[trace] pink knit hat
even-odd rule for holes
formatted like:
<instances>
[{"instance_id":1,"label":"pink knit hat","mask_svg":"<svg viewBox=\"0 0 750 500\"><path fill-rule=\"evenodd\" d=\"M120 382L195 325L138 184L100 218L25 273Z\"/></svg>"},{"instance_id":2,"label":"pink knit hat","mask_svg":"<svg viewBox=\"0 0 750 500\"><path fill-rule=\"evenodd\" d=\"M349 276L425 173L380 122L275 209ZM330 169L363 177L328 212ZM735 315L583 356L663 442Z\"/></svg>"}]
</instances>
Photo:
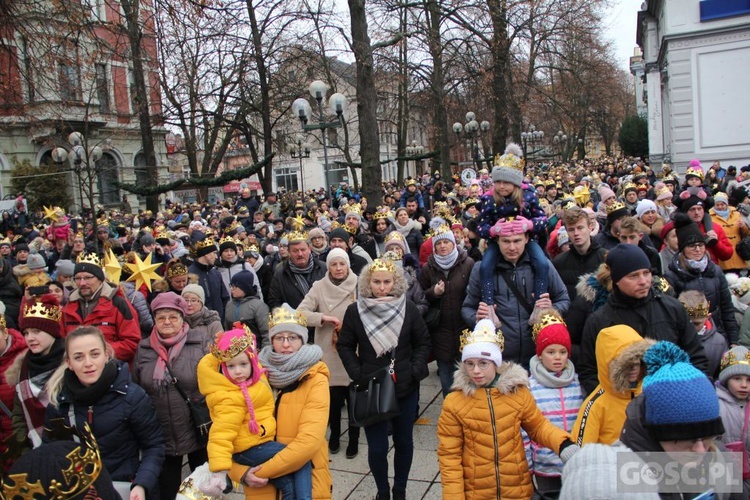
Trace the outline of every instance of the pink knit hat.
<instances>
[{"instance_id":1,"label":"pink knit hat","mask_svg":"<svg viewBox=\"0 0 750 500\"><path fill-rule=\"evenodd\" d=\"M600 199L603 203L604 202L610 198L616 197L616 196L613 190L607 186L606 185L602 185L599 189L599 193Z\"/></svg>"},{"instance_id":2,"label":"pink knit hat","mask_svg":"<svg viewBox=\"0 0 750 500\"><path fill-rule=\"evenodd\" d=\"M236 322L233 329L217 334L215 343L211 348L212 354L222 361L221 366L222 373L233 383L239 386L245 399L249 415L249 428L252 433L258 434L260 430L255 415L253 403L249 396L247 388L260 380L265 371L259 364L258 360L255 335L250 330L240 322ZM252 369L250 378L242 382L236 382L229 374L225 363L244 352L248 356Z\"/></svg>"}]
</instances>

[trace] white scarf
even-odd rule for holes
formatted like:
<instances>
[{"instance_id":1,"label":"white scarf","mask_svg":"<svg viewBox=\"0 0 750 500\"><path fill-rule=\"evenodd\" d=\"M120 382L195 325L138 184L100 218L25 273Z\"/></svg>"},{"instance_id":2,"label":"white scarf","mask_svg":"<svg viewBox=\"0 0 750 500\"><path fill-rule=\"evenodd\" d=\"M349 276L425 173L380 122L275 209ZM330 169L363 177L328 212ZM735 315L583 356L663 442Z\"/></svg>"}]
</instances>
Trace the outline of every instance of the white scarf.
<instances>
[{"instance_id":1,"label":"white scarf","mask_svg":"<svg viewBox=\"0 0 750 500\"><path fill-rule=\"evenodd\" d=\"M406 238L413 229L416 229L417 231L421 231L422 227L421 223L412 219L409 219L408 223L404 225L400 225L396 219L391 217L389 219L399 233L400 233Z\"/></svg>"}]
</instances>

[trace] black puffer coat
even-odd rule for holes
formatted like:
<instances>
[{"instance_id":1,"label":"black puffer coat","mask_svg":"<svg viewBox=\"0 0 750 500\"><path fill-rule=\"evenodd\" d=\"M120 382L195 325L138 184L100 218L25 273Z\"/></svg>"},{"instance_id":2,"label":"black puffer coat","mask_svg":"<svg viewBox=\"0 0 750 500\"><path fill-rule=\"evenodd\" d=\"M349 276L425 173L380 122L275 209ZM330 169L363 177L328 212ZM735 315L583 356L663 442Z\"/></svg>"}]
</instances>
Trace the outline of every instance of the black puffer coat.
<instances>
[{"instance_id":1,"label":"black puffer coat","mask_svg":"<svg viewBox=\"0 0 750 500\"><path fill-rule=\"evenodd\" d=\"M552 262L566 287L570 300L573 301L577 295L576 287L581 276L594 272L598 269L599 265L604 262L606 251L593 241L585 254L580 254L575 248L571 246L570 250L556 256Z\"/></svg>"},{"instance_id":2,"label":"black puffer coat","mask_svg":"<svg viewBox=\"0 0 750 500\"><path fill-rule=\"evenodd\" d=\"M7 320L7 326L11 328L17 329L18 320L20 312L20 306L23 295L23 291L12 271L12 266L9 260L0 258L0 299L6 307L5 315Z\"/></svg>"}]
</instances>

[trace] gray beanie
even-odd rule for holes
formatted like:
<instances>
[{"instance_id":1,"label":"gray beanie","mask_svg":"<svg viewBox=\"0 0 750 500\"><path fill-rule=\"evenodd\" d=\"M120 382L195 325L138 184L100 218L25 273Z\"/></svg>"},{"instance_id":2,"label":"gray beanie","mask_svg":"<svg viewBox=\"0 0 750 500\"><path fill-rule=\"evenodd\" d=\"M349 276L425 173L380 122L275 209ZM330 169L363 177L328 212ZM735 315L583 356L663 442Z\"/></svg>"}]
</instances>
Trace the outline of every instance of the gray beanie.
<instances>
[{"instance_id":1,"label":"gray beanie","mask_svg":"<svg viewBox=\"0 0 750 500\"><path fill-rule=\"evenodd\" d=\"M520 188L523 181L523 171L510 167L502 166L500 167L494 167L491 174L493 182L504 181L512 184Z\"/></svg>"},{"instance_id":2,"label":"gray beanie","mask_svg":"<svg viewBox=\"0 0 750 500\"><path fill-rule=\"evenodd\" d=\"M196 284L189 284L184 287L181 294L184 299L186 294L192 294L198 297L203 305L205 302L205 293L203 289L200 285Z\"/></svg>"},{"instance_id":3,"label":"gray beanie","mask_svg":"<svg viewBox=\"0 0 750 500\"><path fill-rule=\"evenodd\" d=\"M43 269L47 267L47 265L44 259L40 254L36 253L30 253L27 259L27 265L30 270L36 270Z\"/></svg>"},{"instance_id":4,"label":"gray beanie","mask_svg":"<svg viewBox=\"0 0 750 500\"><path fill-rule=\"evenodd\" d=\"M56 268L58 275L68 276L72 276L74 273L74 267L75 265L72 260L62 259L56 262Z\"/></svg>"},{"instance_id":5,"label":"gray beanie","mask_svg":"<svg viewBox=\"0 0 750 500\"><path fill-rule=\"evenodd\" d=\"M750 376L750 364L747 363L750 361L750 350L743 346L736 346L728 351L722 356L721 363L721 370L719 374L719 381L726 388L727 382L732 376L743 375Z\"/></svg>"}]
</instances>

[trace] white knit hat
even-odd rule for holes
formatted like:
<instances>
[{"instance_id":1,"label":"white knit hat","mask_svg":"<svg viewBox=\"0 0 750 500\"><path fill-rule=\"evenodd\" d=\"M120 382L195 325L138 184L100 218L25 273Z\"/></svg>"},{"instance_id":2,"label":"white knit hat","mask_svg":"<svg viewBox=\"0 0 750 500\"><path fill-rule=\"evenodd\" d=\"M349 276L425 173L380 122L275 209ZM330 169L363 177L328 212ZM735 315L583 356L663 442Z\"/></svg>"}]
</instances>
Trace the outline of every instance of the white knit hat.
<instances>
[{"instance_id":1,"label":"white knit hat","mask_svg":"<svg viewBox=\"0 0 750 500\"><path fill-rule=\"evenodd\" d=\"M657 208L654 202L648 199L643 199L638 202L636 208L637 219L641 219L642 215L649 211L657 212Z\"/></svg>"},{"instance_id":2,"label":"white knit hat","mask_svg":"<svg viewBox=\"0 0 750 500\"><path fill-rule=\"evenodd\" d=\"M468 343L463 346L461 360L462 362L468 359L484 359L492 361L499 367L502 362L502 353L500 345L496 342L486 341L472 341L472 339L481 338L485 338L496 331L494 324L491 319L481 319L476 325L473 331L467 338Z\"/></svg>"},{"instance_id":3,"label":"white knit hat","mask_svg":"<svg viewBox=\"0 0 750 500\"><path fill-rule=\"evenodd\" d=\"M348 267L350 267L350 259L346 251L340 248L336 247L331 249L328 254L326 258L326 263L328 268L330 268L330 265L334 259L339 258L344 259Z\"/></svg>"}]
</instances>

